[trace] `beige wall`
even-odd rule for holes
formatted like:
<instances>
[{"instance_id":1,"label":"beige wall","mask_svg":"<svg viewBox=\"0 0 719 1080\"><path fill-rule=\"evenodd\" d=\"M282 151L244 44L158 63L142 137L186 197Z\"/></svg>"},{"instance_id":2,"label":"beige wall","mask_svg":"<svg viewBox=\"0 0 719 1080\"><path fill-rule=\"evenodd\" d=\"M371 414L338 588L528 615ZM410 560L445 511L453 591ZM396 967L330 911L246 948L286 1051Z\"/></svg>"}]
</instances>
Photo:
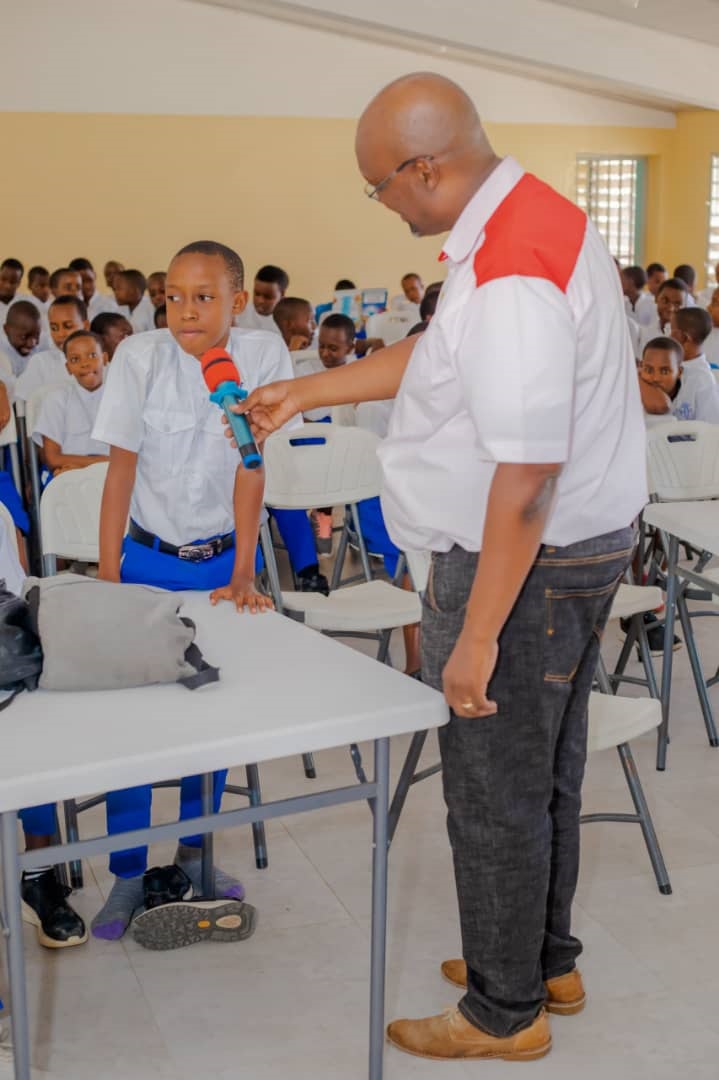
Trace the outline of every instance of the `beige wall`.
<instances>
[{"instance_id":1,"label":"beige wall","mask_svg":"<svg viewBox=\"0 0 719 1080\"><path fill-rule=\"evenodd\" d=\"M442 275L436 261L440 239L414 239L399 219L365 198L353 155L354 120L284 118L144 116L28 113L0 113L0 143L11 166L3 170L3 196L0 202L1 256L15 255L28 266L39 261L51 269L82 253L99 265L111 257L148 272L165 266L175 250L192 239L216 237L240 251L250 276L262 262L277 262L289 269L292 292L320 301L328 296L337 277L349 276L362 286L385 285L396 291L402 273L416 269L429 281ZM489 123L487 128L499 152L515 154L524 165L572 197L575 155L580 152L635 153L649 155L651 164L647 256L662 257L664 200L672 181L666 174L674 135L672 129ZM696 215L694 201L685 212ZM697 215L704 222L703 204Z\"/></svg>"}]
</instances>

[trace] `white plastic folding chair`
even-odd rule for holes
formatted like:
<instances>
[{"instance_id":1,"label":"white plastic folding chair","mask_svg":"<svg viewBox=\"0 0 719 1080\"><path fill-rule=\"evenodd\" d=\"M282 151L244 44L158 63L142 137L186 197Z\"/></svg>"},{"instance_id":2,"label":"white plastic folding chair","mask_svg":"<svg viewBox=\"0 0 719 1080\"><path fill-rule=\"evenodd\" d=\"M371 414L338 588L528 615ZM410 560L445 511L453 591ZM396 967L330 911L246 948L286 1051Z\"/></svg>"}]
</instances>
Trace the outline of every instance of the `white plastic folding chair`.
<instances>
[{"instance_id":1,"label":"white plastic folding chair","mask_svg":"<svg viewBox=\"0 0 719 1080\"><path fill-rule=\"evenodd\" d=\"M380 338L387 346L397 342L406 336L417 321L414 311L410 312L399 310L390 310L370 316L367 321L366 330L367 338Z\"/></svg>"},{"instance_id":2,"label":"white plastic folding chair","mask_svg":"<svg viewBox=\"0 0 719 1080\"><path fill-rule=\"evenodd\" d=\"M40 466L38 448L32 437L43 399L52 391L56 389L58 384L52 384L38 388L26 401L17 400L15 404L16 415L21 423L21 429L24 439L23 451L27 453L27 468L31 485L32 503L32 514L37 534L38 547L42 550L43 546L40 510L41 493Z\"/></svg>"},{"instance_id":3,"label":"white plastic folding chair","mask_svg":"<svg viewBox=\"0 0 719 1080\"><path fill-rule=\"evenodd\" d=\"M0 448L7 446L9 450L13 480L18 491L22 493L22 484L19 459L18 446L18 431L14 411L11 409L9 422L0 431Z\"/></svg>"}]
</instances>

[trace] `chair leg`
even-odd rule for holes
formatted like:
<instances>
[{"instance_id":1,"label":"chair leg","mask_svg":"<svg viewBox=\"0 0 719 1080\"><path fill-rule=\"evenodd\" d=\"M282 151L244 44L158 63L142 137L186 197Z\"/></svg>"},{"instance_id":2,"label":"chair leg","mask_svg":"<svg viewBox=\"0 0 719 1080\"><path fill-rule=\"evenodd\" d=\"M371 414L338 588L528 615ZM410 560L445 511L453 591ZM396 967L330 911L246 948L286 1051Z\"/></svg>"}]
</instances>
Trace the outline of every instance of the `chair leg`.
<instances>
[{"instance_id":1,"label":"chair leg","mask_svg":"<svg viewBox=\"0 0 719 1080\"><path fill-rule=\"evenodd\" d=\"M637 638L641 661L646 675L648 689L651 697L658 700L660 696L655 670L652 658L647 635L647 631L642 617L639 618Z\"/></svg>"},{"instance_id":2,"label":"chair leg","mask_svg":"<svg viewBox=\"0 0 719 1080\"><path fill-rule=\"evenodd\" d=\"M391 845L411 785L422 753L427 736L427 730L414 733L405 760L403 764L389 811L388 828L388 841Z\"/></svg>"},{"instance_id":3,"label":"chair leg","mask_svg":"<svg viewBox=\"0 0 719 1080\"><path fill-rule=\"evenodd\" d=\"M389 652L392 630L388 629L380 632L378 653L377 654L377 659L380 663L392 665Z\"/></svg>"},{"instance_id":4,"label":"chair leg","mask_svg":"<svg viewBox=\"0 0 719 1080\"><path fill-rule=\"evenodd\" d=\"M61 884L67 887L68 883L67 866L63 863L58 863L55 868L57 877ZM61 844L62 840L58 815L56 806L55 813L55 830L52 837L51 842L53 846Z\"/></svg>"},{"instance_id":5,"label":"chair leg","mask_svg":"<svg viewBox=\"0 0 719 1080\"><path fill-rule=\"evenodd\" d=\"M348 517L349 511L345 510L345 517L338 545L336 558L331 580L330 587L331 592L338 588L342 579L342 573L346 557L349 542L348 527Z\"/></svg>"},{"instance_id":6,"label":"chair leg","mask_svg":"<svg viewBox=\"0 0 719 1080\"><path fill-rule=\"evenodd\" d=\"M707 689L706 682L697 649L685 596L680 589L677 595L677 609L684 634L685 640L709 742L712 747L719 747L719 740Z\"/></svg>"},{"instance_id":7,"label":"chair leg","mask_svg":"<svg viewBox=\"0 0 719 1080\"><path fill-rule=\"evenodd\" d=\"M264 821L254 822L252 826L256 866L260 870L268 867L268 861ZM249 792L249 801L251 806L257 806L261 804L261 793L259 771L257 764L246 765L246 773Z\"/></svg>"},{"instance_id":8,"label":"chair leg","mask_svg":"<svg viewBox=\"0 0 719 1080\"><path fill-rule=\"evenodd\" d=\"M68 843L76 842L79 838L77 807L74 799L70 799L65 801L63 805L64 811L66 834ZM73 889L83 889L84 881L82 863L80 860L74 860L69 863L70 871L70 883Z\"/></svg>"},{"instance_id":9,"label":"chair leg","mask_svg":"<svg viewBox=\"0 0 719 1080\"><path fill-rule=\"evenodd\" d=\"M280 614L283 610L281 589L277 564L273 545L271 532L268 523L264 522L260 529L260 542L270 587L270 591L275 608Z\"/></svg>"},{"instance_id":10,"label":"chair leg","mask_svg":"<svg viewBox=\"0 0 719 1080\"><path fill-rule=\"evenodd\" d=\"M630 792L637 813L647 849L660 893L670 896L672 889L668 873L659 845L653 823L629 744L625 743L617 747L619 755Z\"/></svg>"},{"instance_id":11,"label":"chair leg","mask_svg":"<svg viewBox=\"0 0 719 1080\"><path fill-rule=\"evenodd\" d=\"M306 753L302 755L304 771L306 778L315 780L317 775L313 755L310 753Z\"/></svg>"},{"instance_id":12,"label":"chair leg","mask_svg":"<svg viewBox=\"0 0 719 1080\"><path fill-rule=\"evenodd\" d=\"M612 695L616 693L615 689L612 687L603 658L600 653L598 659L595 674L600 693Z\"/></svg>"}]
</instances>

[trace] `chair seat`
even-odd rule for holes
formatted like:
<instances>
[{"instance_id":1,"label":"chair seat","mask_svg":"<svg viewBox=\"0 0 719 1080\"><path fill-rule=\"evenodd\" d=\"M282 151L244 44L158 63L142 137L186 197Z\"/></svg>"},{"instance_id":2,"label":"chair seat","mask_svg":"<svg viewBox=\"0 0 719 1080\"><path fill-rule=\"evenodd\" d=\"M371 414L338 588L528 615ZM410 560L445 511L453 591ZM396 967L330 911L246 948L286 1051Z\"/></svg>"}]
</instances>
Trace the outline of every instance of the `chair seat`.
<instances>
[{"instance_id":1,"label":"chair seat","mask_svg":"<svg viewBox=\"0 0 719 1080\"><path fill-rule=\"evenodd\" d=\"M635 615L654 611L663 604L663 595L661 589L655 586L645 586L621 584L615 597L609 617L611 621L622 618L629 618Z\"/></svg>"},{"instance_id":2,"label":"chair seat","mask_svg":"<svg viewBox=\"0 0 719 1080\"><path fill-rule=\"evenodd\" d=\"M719 585L719 568L713 568L715 569L704 570L701 572L701 576L706 578ZM719 594L713 592L711 599L714 604L719 604ZM693 589L700 588L692 582L689 586Z\"/></svg>"},{"instance_id":3,"label":"chair seat","mask_svg":"<svg viewBox=\"0 0 719 1080\"><path fill-rule=\"evenodd\" d=\"M589 700L588 753L616 747L650 731L660 725L662 717L661 702L655 699L646 697L638 698L621 697L608 694L592 693Z\"/></svg>"},{"instance_id":4,"label":"chair seat","mask_svg":"<svg viewBox=\"0 0 719 1080\"><path fill-rule=\"evenodd\" d=\"M421 604L418 595L382 581L373 581L336 590L327 597L317 593L295 592L282 592L282 602L288 612L303 613L305 624L317 630L371 632L418 623L421 618Z\"/></svg>"}]
</instances>

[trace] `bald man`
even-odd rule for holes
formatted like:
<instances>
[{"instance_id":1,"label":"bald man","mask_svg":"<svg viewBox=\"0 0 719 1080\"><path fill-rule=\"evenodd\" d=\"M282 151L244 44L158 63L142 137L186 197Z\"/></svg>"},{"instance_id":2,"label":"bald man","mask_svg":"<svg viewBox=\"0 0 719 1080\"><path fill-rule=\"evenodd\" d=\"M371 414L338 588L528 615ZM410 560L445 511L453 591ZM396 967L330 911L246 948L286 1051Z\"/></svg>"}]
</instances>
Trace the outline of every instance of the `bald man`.
<instances>
[{"instance_id":1,"label":"bald man","mask_svg":"<svg viewBox=\"0 0 719 1080\"><path fill-rule=\"evenodd\" d=\"M586 755L587 706L605 621L635 545L633 523L647 500L642 413L618 275L605 245L583 212L509 159L495 156L470 99L457 85L433 74L417 74L393 82L370 103L357 128L356 153L368 195L400 216L417 236L450 232L440 256L449 272L427 332L342 369L262 388L246 402L257 434L266 435L293 414L314 406L396 397L389 433L380 450L384 481L382 504L390 535L401 549L433 552L422 621L422 680L443 691L452 713L440 735L444 786L460 913L463 959L443 963L443 975L465 991L457 1009L433 1018L394 1021L388 1039L406 1052L437 1059L498 1057L517 1061L541 1057L552 1047L547 1012L570 1014L582 1010L586 996L575 964L582 945L570 932L571 910L578 872L580 794Z\"/></svg>"}]
</instances>

